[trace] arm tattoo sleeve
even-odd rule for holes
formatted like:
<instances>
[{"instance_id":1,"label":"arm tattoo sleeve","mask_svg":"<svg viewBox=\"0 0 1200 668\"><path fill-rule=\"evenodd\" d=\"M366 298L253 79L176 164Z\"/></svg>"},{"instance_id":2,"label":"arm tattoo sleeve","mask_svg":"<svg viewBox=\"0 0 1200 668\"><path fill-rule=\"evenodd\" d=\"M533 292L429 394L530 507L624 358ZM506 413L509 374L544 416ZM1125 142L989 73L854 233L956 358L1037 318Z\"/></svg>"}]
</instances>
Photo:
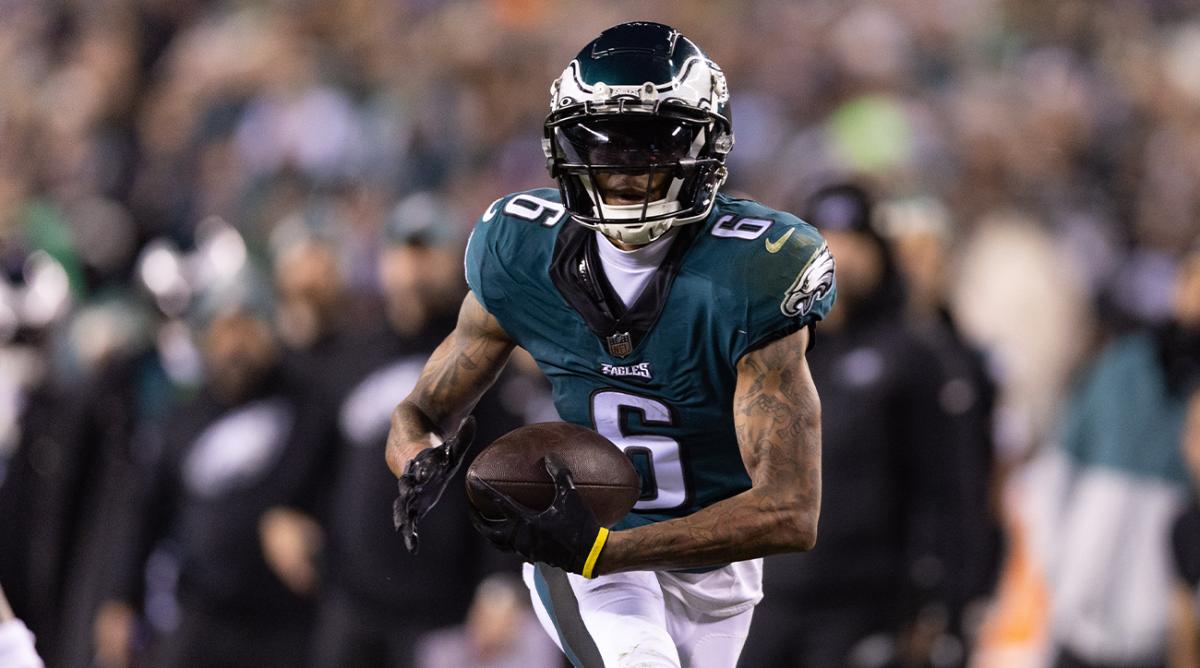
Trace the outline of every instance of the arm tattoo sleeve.
<instances>
[{"instance_id":1,"label":"arm tattoo sleeve","mask_svg":"<svg viewBox=\"0 0 1200 668\"><path fill-rule=\"evenodd\" d=\"M455 426L493 383L505 364L514 346L495 319L468 293L461 309L456 329L432 354L408 400L414 403L439 427Z\"/></svg>"},{"instance_id":2,"label":"arm tattoo sleeve","mask_svg":"<svg viewBox=\"0 0 1200 668\"><path fill-rule=\"evenodd\" d=\"M739 390L735 399L735 426L745 465L756 486L779 486L797 496L802 507L815 513L819 510L821 485L820 466L820 402L801 348L790 337L746 356L739 367Z\"/></svg>"}]
</instances>

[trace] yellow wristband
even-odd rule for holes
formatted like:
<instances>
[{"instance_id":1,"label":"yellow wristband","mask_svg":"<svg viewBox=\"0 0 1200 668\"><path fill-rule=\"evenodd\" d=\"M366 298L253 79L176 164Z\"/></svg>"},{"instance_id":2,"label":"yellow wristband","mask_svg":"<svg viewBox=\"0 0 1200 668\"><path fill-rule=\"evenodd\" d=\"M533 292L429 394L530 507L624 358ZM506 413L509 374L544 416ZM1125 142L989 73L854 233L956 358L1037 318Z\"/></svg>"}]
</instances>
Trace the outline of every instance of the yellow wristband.
<instances>
[{"instance_id":1,"label":"yellow wristband","mask_svg":"<svg viewBox=\"0 0 1200 668\"><path fill-rule=\"evenodd\" d=\"M607 528L601 527L594 543L582 569L582 576L589 579L593 578L593 571L597 560L606 542L609 532Z\"/></svg>"}]
</instances>

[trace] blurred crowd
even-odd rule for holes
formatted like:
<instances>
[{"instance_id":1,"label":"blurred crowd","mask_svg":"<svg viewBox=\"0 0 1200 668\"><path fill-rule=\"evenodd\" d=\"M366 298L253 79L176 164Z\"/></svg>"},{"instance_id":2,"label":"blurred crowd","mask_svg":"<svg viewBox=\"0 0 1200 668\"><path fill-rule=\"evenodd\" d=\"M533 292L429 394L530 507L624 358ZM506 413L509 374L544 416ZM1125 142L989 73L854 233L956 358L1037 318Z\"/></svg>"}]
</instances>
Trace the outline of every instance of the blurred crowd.
<instances>
[{"instance_id":1,"label":"blurred crowd","mask_svg":"<svg viewBox=\"0 0 1200 668\"><path fill-rule=\"evenodd\" d=\"M610 24L641 18L671 23L697 42L729 76L736 138L726 189L811 218L836 247L842 301L811 354L826 409L826 501L818 551L767 565L767 597L747 649L747 665L834 665L1159 666L1195 650L1200 508L1175 521L1194 496L1181 444L1200 452L1200 402L1186 413L1200 360L1200 12L1187 0L910 0L692 3L519 0L0 0L0 580L50 666L214 665L257 644L253 665L558 665L560 660L532 621L511 562L484 547L448 499L416 559L406 554L389 527L394 484L382 460L388 412L409 390L424 358L451 327L463 291L460 255L472 222L496 196L549 183L539 143L550 83L581 46ZM524 422L555 419L544 379L520 356L479 410L482 442Z\"/></svg>"}]
</instances>

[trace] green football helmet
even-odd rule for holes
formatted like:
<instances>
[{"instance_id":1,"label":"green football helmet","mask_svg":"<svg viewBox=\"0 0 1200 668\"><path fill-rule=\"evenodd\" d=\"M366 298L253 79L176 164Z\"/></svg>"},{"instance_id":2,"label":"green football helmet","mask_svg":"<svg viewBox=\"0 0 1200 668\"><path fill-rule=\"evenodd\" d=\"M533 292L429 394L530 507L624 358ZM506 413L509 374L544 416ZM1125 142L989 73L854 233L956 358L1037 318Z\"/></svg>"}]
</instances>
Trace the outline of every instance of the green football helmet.
<instances>
[{"instance_id":1,"label":"green football helmet","mask_svg":"<svg viewBox=\"0 0 1200 668\"><path fill-rule=\"evenodd\" d=\"M724 161L734 142L727 84L722 70L702 53L694 43L669 26L646 22L631 22L614 26L586 45L551 87L551 111L544 124L543 146L551 176L558 181L564 205L577 221L618 241L638 245L658 239L673 226L705 219L727 174ZM627 190L636 193L632 202L627 193L606 192L600 181L623 183L644 178L644 186Z\"/></svg>"}]
</instances>

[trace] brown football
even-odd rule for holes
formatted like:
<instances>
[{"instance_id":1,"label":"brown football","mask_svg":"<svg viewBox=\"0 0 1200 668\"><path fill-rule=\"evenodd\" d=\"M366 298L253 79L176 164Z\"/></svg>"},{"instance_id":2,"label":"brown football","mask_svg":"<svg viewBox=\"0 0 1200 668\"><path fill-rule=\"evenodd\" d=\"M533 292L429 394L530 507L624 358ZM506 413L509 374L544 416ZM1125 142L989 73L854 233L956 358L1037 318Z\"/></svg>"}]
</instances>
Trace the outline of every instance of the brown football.
<instances>
[{"instance_id":1,"label":"brown football","mask_svg":"<svg viewBox=\"0 0 1200 668\"><path fill-rule=\"evenodd\" d=\"M630 461L620 449L595 431L571 423L551 422L529 425L515 429L492 443L479 454L469 468L466 475L467 494L473 506L486 516L495 517L501 514L490 501L474 492L473 487L483 480L528 508L539 510L549 507L554 495L554 484L543 463L543 456L555 452L571 471L576 487L600 524L607 527L622 519L632 508L641 492L639 479Z\"/></svg>"}]
</instances>

